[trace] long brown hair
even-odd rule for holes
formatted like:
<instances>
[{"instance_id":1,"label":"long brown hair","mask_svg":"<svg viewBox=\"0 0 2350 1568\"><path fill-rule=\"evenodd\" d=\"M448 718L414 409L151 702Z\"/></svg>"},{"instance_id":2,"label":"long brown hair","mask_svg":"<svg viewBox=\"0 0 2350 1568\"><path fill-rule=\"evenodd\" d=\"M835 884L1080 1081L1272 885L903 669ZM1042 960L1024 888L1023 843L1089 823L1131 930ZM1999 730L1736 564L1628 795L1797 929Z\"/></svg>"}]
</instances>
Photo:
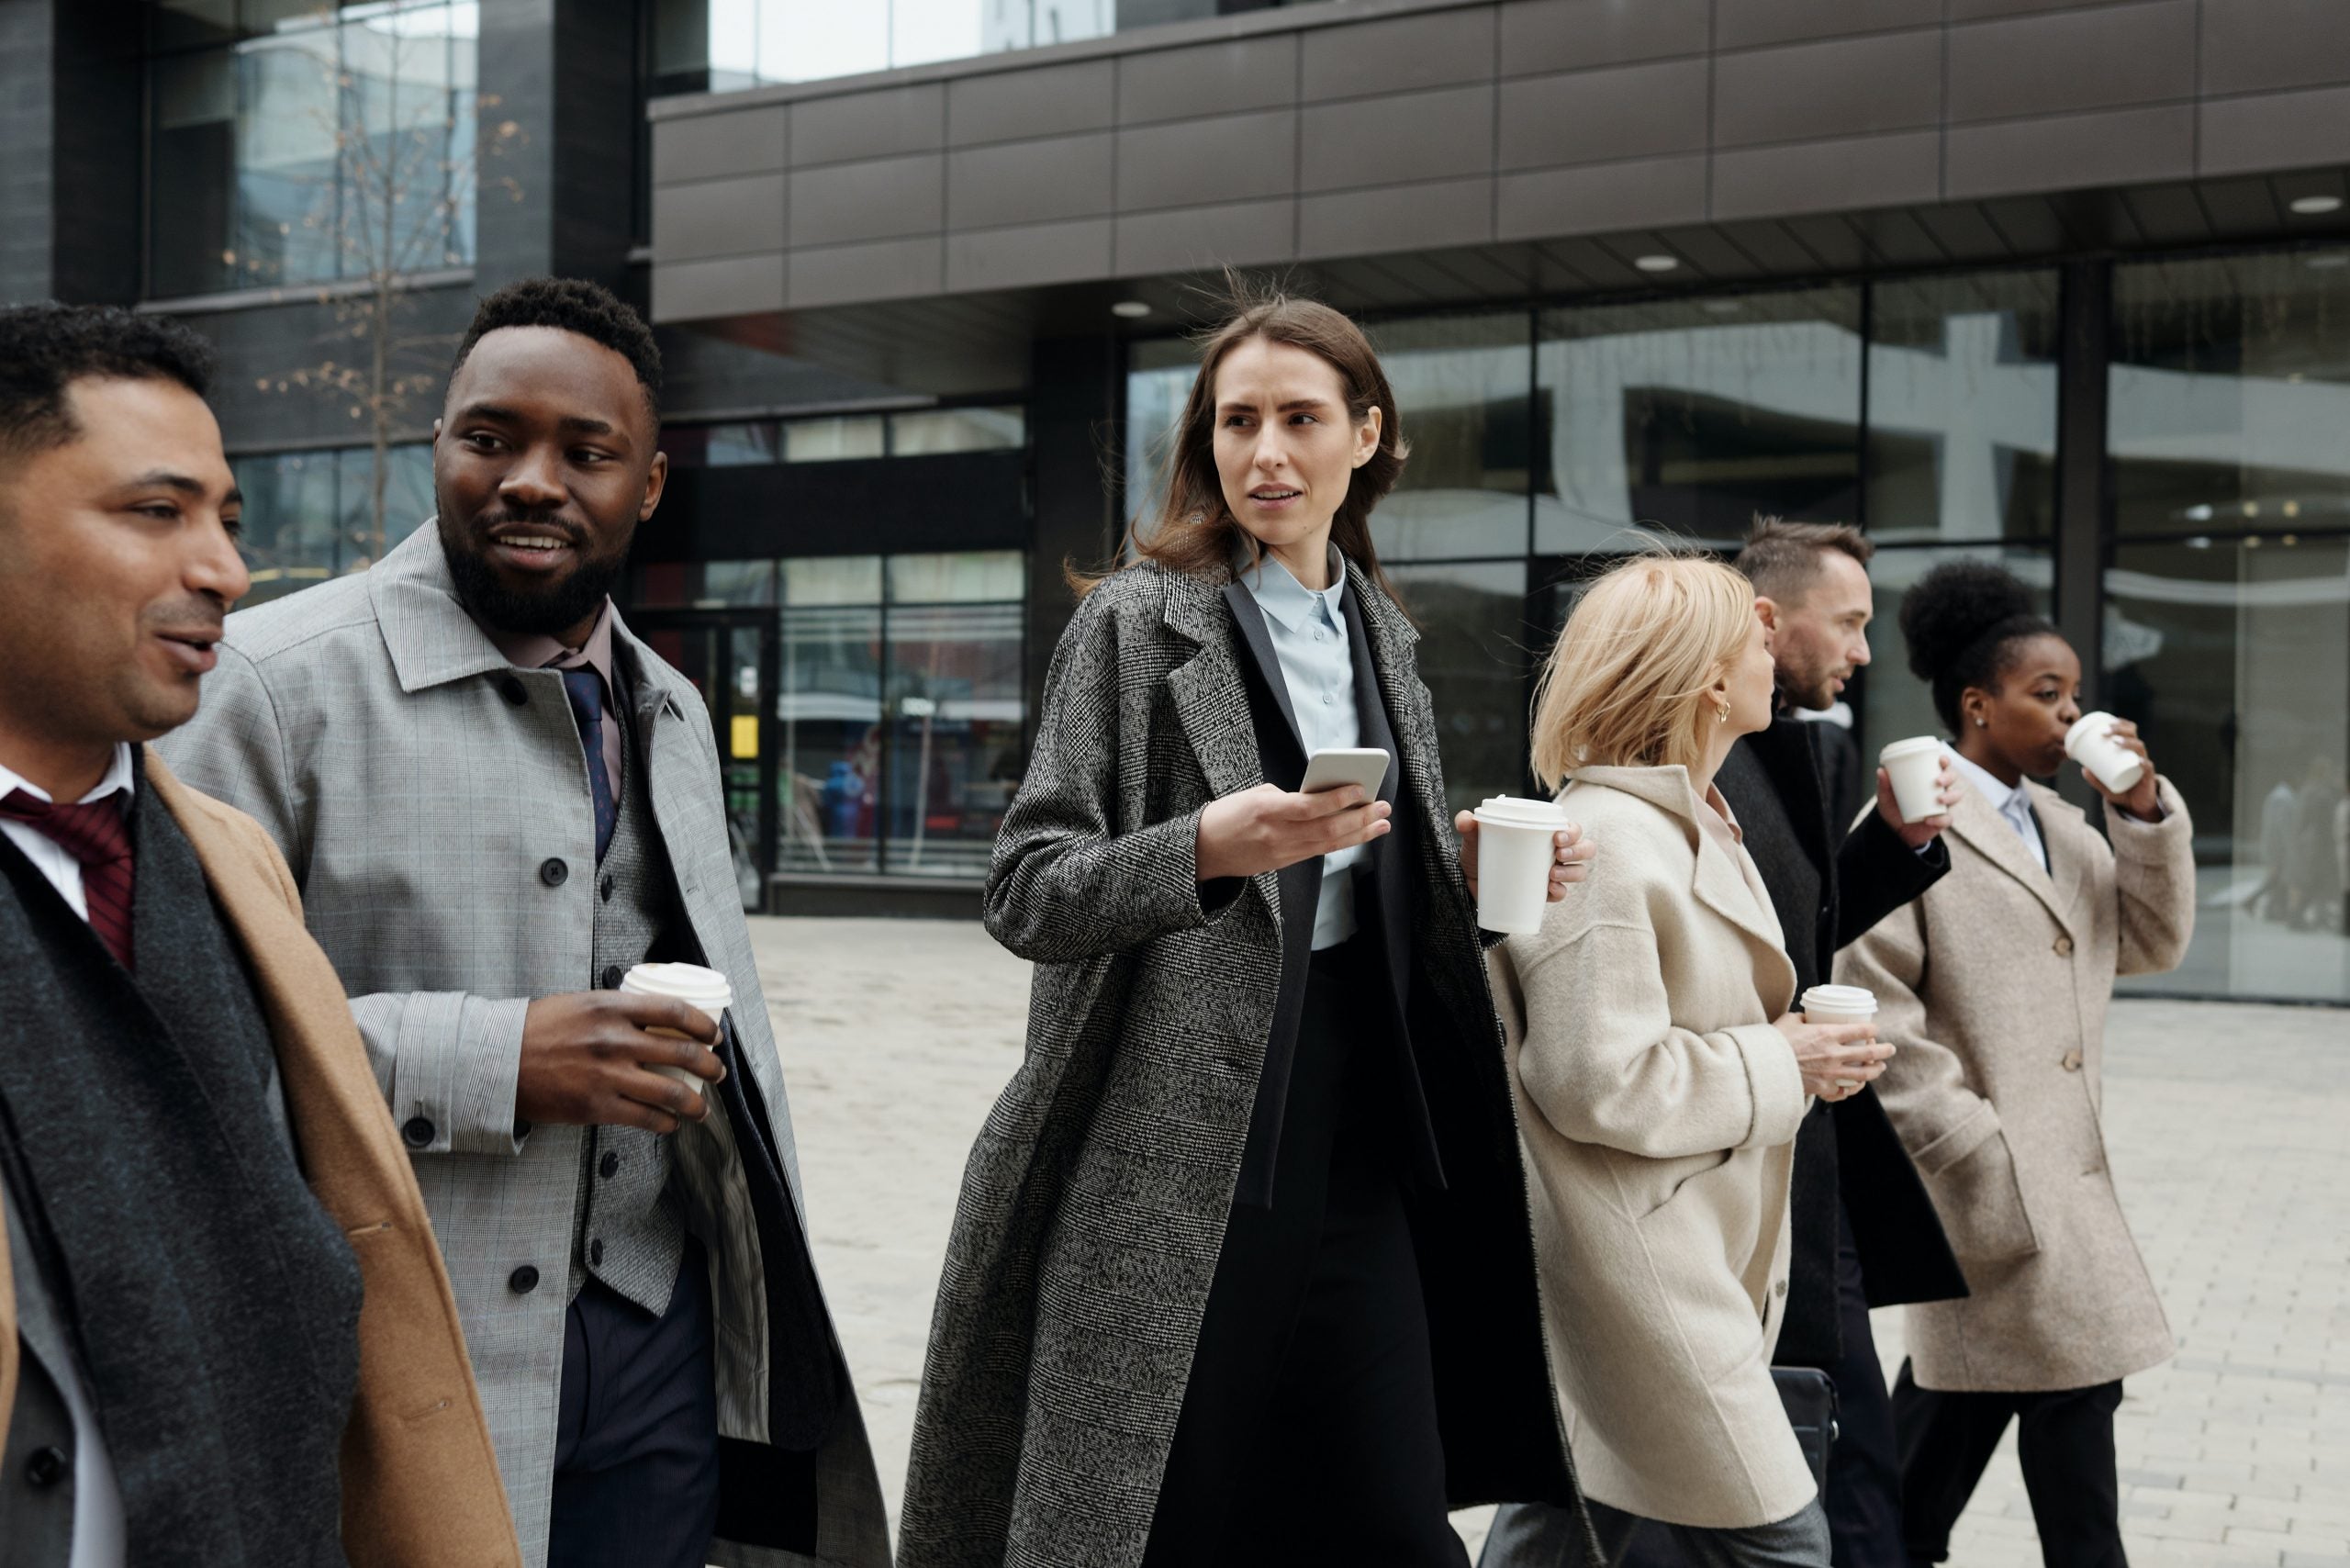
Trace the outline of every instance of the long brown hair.
<instances>
[{"instance_id":1,"label":"long brown hair","mask_svg":"<svg viewBox=\"0 0 2350 1568\"><path fill-rule=\"evenodd\" d=\"M1148 525L1137 515L1125 531L1125 554L1189 575L1209 577L1227 566L1237 544L1259 560L1262 549L1232 515L1224 498L1214 450L1216 376L1224 356L1257 338L1305 350L1329 364L1338 375L1350 420L1359 427L1374 407L1383 410L1378 446L1371 457L1352 474L1346 497L1335 513L1330 539L1392 599L1397 598L1377 558L1368 521L1374 507L1395 487L1408 454L1393 391L1374 350L1360 328L1345 314L1318 301L1292 297L1273 287L1253 287L1231 278L1227 318L1200 339L1200 366L1179 420L1163 444L1159 463L1166 483L1166 498ZM1082 572L1070 565L1065 576L1081 597L1110 574Z\"/></svg>"}]
</instances>

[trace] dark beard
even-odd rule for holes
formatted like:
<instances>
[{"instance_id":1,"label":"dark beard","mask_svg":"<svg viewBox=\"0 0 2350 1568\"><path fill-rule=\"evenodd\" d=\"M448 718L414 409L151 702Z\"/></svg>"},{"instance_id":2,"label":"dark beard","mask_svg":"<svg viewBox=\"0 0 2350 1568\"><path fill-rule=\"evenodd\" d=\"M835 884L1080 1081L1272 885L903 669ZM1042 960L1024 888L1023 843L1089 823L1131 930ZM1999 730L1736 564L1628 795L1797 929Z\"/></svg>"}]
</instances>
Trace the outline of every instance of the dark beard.
<instances>
[{"instance_id":1,"label":"dark beard","mask_svg":"<svg viewBox=\"0 0 2350 1568\"><path fill-rule=\"evenodd\" d=\"M479 622L510 633L558 636L593 617L619 580L626 563L627 544L607 557L591 556L580 551L574 571L535 593L516 592L502 583L478 550L474 535L444 513L440 522L440 533L458 599Z\"/></svg>"}]
</instances>

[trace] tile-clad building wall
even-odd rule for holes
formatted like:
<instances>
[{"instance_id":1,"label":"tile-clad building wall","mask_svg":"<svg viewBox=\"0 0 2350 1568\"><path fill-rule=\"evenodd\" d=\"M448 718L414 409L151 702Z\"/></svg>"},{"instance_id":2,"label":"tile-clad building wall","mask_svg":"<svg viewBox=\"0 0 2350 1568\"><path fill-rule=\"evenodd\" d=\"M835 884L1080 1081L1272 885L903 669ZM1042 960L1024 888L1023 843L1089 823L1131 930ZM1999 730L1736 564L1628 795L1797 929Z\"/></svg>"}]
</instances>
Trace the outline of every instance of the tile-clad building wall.
<instances>
[{"instance_id":1,"label":"tile-clad building wall","mask_svg":"<svg viewBox=\"0 0 2350 1568\"><path fill-rule=\"evenodd\" d=\"M1133 32L1052 50L654 106L654 311L678 319L1183 271L1210 262L1257 264L2243 174L2350 161L2350 6L2333 0L1354 0Z\"/></svg>"}]
</instances>

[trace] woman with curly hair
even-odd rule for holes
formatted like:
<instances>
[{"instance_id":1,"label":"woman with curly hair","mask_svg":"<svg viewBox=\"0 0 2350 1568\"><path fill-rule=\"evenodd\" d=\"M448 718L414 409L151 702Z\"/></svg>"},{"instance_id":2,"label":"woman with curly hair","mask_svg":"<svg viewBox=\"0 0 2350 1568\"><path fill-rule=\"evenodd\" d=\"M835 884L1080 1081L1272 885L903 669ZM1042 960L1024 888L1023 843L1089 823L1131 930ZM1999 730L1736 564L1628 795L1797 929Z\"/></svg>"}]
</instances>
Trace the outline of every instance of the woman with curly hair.
<instances>
[{"instance_id":1,"label":"woman with curly hair","mask_svg":"<svg viewBox=\"0 0 2350 1568\"><path fill-rule=\"evenodd\" d=\"M1902 1465L1904 1532L1913 1564L1943 1562L1951 1531L2009 1421L2020 1422L2020 1458L2048 1568L2121 1568L2113 1421L2124 1378L2169 1358L2174 1339L2115 1192L2100 1125L2104 1021L2116 977L2173 969L2188 947L2195 899L2190 822L2179 795L2156 772L2133 724L2117 721L2112 735L2145 765L2127 791L2086 777L2104 801L2105 835L2042 782L2065 764L2065 735L2079 715L2080 659L2014 576L1989 565L1953 562L1933 568L1908 593L1900 617L1913 670L1929 683L1968 788L1952 815L1950 873L1841 954L1835 979L1876 993L1879 1034L1899 1048L1876 1088L1931 1194L1972 1294L1906 1308L1909 1353L1892 1398Z\"/></svg>"}]
</instances>

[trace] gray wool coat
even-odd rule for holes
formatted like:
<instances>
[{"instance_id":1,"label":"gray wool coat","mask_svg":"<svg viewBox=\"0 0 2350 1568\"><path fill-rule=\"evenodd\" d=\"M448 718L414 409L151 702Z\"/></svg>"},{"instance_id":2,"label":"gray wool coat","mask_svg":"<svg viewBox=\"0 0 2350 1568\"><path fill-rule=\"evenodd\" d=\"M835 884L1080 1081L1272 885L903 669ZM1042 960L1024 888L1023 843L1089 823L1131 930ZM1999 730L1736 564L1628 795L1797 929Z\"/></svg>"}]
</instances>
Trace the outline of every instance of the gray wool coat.
<instances>
[{"instance_id":1,"label":"gray wool coat","mask_svg":"<svg viewBox=\"0 0 2350 1568\"><path fill-rule=\"evenodd\" d=\"M969 1157L934 1316L901 1533L900 1568L1132 1568L1144 1551L1238 1175L1282 965L1277 873L1203 891L1194 874L1198 819L1207 802L1261 781L1238 631L1216 581L1143 565L1115 574L1082 601L1053 660L1028 775L1002 827L987 894L987 925L1008 948L1035 962L1026 1056L989 1117ZM1453 1506L1512 1497L1574 1502L1534 1282L1531 1227L1511 1090L1471 900L1455 861L1429 697L1415 672L1415 631L1397 607L1348 564L1404 772L1398 812L1415 812L1421 861L1410 890L1418 941L1411 1031L1442 1148L1448 1188L1418 1195L1416 1220Z\"/></svg>"},{"instance_id":2,"label":"gray wool coat","mask_svg":"<svg viewBox=\"0 0 2350 1568\"><path fill-rule=\"evenodd\" d=\"M408 1151L448 1271L528 1568L546 1558L568 1293L512 1282L522 1265L560 1286L575 1237L583 1129L546 1125L518 1137L513 1106L523 1017L532 998L589 989L596 877L566 869L595 866L593 818L575 721L555 671L513 669L458 601L436 527L429 521L371 569L231 616L218 667L204 679L201 712L160 747L185 779L258 818L290 863L309 929L338 971L394 1121L408 1130ZM734 1044L763 1112L755 1136L727 1111L677 1135L690 1226L708 1241L712 1268L720 1436L731 1443L726 1518L712 1560L755 1568L877 1567L890 1556L881 1495L856 1398L847 1396L813 1463L817 1522L812 1553L753 1543L735 1535L737 1518L760 1523L767 1477L797 1462L773 1443L775 1346L755 1187L802 1205L785 1082L731 866L715 745L700 695L614 617L614 649L634 689L644 783L694 946L733 983ZM764 1145L781 1167L752 1175L752 1149Z\"/></svg>"}]
</instances>

